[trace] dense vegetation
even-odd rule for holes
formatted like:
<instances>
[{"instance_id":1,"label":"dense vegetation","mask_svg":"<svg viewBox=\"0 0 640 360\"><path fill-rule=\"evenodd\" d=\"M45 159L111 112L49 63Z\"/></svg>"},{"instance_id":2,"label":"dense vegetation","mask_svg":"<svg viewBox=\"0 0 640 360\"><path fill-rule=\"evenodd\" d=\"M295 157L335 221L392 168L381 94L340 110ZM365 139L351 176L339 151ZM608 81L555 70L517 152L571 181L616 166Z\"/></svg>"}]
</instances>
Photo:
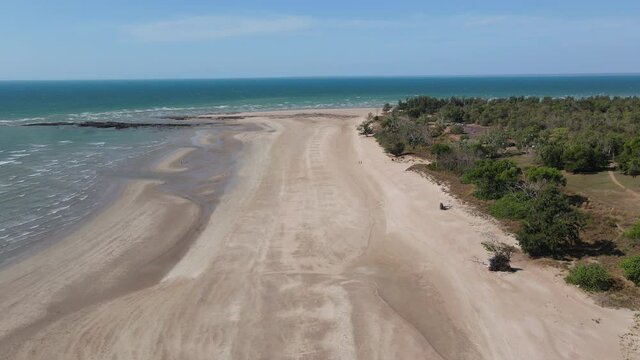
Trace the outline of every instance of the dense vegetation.
<instances>
[{"instance_id":1,"label":"dense vegetation","mask_svg":"<svg viewBox=\"0 0 640 360\"><path fill-rule=\"evenodd\" d=\"M432 145L435 138L447 131L452 135L464 132L463 123L491 127L490 131L474 141L462 141L453 145L447 154L446 169L459 170L457 162L469 163L468 158L495 158L509 148L535 152L541 164L573 172L592 172L608 167L610 163L617 163L621 170L630 175L640 175L640 97L614 97L599 96L577 99L569 97L561 99L529 97L514 97L502 99L460 98L441 99L430 97L417 97L401 101L382 122L382 133L378 134L381 143L389 145L404 142L407 148L413 148Z\"/></svg>"},{"instance_id":2,"label":"dense vegetation","mask_svg":"<svg viewBox=\"0 0 640 360\"><path fill-rule=\"evenodd\" d=\"M640 174L640 97L624 98L599 96L588 98L556 98L514 97L501 99L416 97L401 101L395 107L385 106L383 116L371 118L360 129L367 136L365 129L371 129L379 143L390 153L397 156L407 153L421 154L432 159L431 170L444 170L458 175L463 183L474 184L476 197L490 202L489 212L497 217L519 221L518 240L522 249L531 256L563 257L581 243L581 233L586 223L586 217L573 206L563 189L567 181L560 170L576 173L587 173L616 168L625 173L634 176ZM536 166L528 166L523 169L510 159L518 154L535 159ZM630 229L628 237L636 237L635 229Z\"/></svg>"}]
</instances>

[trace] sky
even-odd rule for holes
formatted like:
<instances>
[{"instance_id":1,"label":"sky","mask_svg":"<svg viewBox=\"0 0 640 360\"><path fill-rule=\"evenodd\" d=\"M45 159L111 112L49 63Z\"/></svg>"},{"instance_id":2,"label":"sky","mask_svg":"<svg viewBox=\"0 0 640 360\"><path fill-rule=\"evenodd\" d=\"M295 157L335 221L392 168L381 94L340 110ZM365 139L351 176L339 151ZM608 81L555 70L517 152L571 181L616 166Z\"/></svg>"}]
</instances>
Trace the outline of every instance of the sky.
<instances>
[{"instance_id":1,"label":"sky","mask_svg":"<svg viewBox=\"0 0 640 360\"><path fill-rule=\"evenodd\" d=\"M246 1L208 0L108 0L1 0L0 5L0 80L106 79L203 78L331 76L491 75L542 74L640 73L640 1L546 0L450 0L446 1L408 0L382 1L338 0L254 0Z\"/></svg>"}]
</instances>

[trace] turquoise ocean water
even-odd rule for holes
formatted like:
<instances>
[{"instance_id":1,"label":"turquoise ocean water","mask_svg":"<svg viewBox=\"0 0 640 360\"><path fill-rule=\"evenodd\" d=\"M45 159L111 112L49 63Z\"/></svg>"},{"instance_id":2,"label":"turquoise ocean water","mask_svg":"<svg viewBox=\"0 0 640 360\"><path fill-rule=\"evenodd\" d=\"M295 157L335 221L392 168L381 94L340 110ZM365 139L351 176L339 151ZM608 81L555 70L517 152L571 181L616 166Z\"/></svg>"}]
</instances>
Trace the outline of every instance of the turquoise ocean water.
<instances>
[{"instance_id":1,"label":"turquoise ocean water","mask_svg":"<svg viewBox=\"0 0 640 360\"><path fill-rule=\"evenodd\" d=\"M53 121L96 121L163 122L165 116L195 114L304 108L353 107L373 107L415 95L481 97L531 96L578 97L597 95L624 96L640 95L640 75L603 76L453 77L355 78L298 78L276 79L107 81L18 81L0 82L0 264L3 257L79 222L95 210L95 199L112 171L165 146L176 133L171 130L134 129L119 130L60 127L22 127L25 123Z\"/></svg>"}]
</instances>

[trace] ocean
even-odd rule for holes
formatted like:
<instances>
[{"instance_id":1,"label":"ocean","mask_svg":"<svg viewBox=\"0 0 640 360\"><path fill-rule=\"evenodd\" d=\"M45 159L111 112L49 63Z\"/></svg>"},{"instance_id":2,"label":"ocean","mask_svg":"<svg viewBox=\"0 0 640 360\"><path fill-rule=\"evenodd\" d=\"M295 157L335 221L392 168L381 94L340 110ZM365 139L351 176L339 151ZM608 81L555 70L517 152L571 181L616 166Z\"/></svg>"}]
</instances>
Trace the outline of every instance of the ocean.
<instances>
[{"instance_id":1,"label":"ocean","mask_svg":"<svg viewBox=\"0 0 640 360\"><path fill-rule=\"evenodd\" d=\"M640 75L602 75L594 76L416 77L237 79L212 80L57 81L0 81L0 263L29 246L69 229L94 213L98 208L106 186L116 181L118 170L145 156L159 151L171 143L182 130L140 128L121 130L71 127L23 127L27 123L40 122L122 121L127 122L164 122L167 116L310 108L377 107L416 95L475 97L489 98L515 96L583 97L597 95L624 96L640 95Z\"/></svg>"}]
</instances>

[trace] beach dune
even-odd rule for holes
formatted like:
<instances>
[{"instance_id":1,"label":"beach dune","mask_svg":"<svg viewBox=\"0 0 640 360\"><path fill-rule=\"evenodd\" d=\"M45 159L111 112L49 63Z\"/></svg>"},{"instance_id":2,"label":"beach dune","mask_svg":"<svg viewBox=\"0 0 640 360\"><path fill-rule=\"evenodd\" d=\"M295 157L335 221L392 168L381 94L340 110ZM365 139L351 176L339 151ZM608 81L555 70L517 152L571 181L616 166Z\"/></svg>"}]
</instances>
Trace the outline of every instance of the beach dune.
<instances>
[{"instance_id":1,"label":"beach dune","mask_svg":"<svg viewBox=\"0 0 640 360\"><path fill-rule=\"evenodd\" d=\"M371 109L259 112L239 121L261 128L235 136L243 143L233 178L208 222L198 224L198 207L179 197L162 193L156 184L137 182L128 187L121 199L70 237L21 262L0 271L0 351L8 359L516 359L616 359L633 356L620 340L634 323L631 311L601 308L576 288L567 286L555 270L542 268L523 259L514 262L522 270L512 274L491 274L482 263L487 256L479 242L491 239L514 243L513 239L489 220L474 216L439 186L406 169L410 164L387 157L373 139L358 136L355 127ZM177 154L160 167L166 172L180 171ZM202 226L185 249L175 249L197 224ZM453 203L451 211L439 211L439 202Z\"/></svg>"}]
</instances>

